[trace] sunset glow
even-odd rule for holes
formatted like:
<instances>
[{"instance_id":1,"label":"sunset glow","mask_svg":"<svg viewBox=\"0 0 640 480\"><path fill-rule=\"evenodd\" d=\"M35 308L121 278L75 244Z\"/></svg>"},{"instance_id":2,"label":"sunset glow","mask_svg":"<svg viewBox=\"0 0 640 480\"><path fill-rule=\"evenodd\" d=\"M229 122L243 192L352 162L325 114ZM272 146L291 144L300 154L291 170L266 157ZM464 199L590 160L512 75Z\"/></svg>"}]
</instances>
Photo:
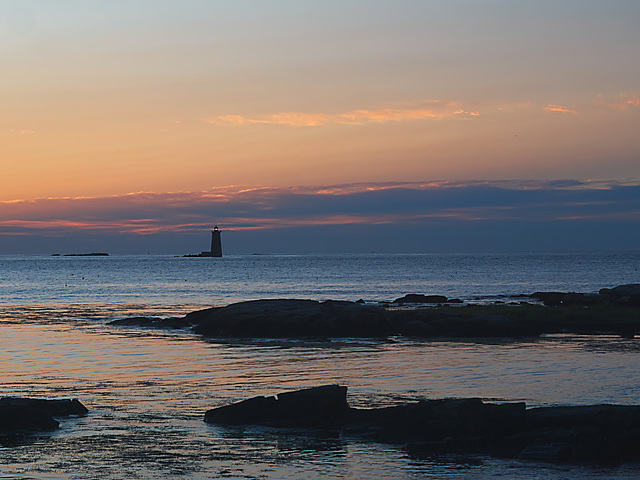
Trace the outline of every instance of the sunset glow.
<instances>
[{"instance_id":1,"label":"sunset glow","mask_svg":"<svg viewBox=\"0 0 640 480\"><path fill-rule=\"evenodd\" d=\"M105 232L146 235L204 230L219 222L232 231L338 225L414 224L445 217L471 222L495 218L495 213L458 207L452 198L436 212L413 207L409 199L392 212L345 210L318 211L313 202L293 216L281 212L269 202L281 194L341 197L365 188L417 191L431 185L505 181L530 182L576 181L583 189L590 179L619 186L640 184L640 64L634 61L640 41L640 4L626 1L540 4L536 2L417 1L267 2L150 1L61 3L33 0L0 4L0 57L3 61L0 102L0 236ZM209 200L215 202L216 210L199 209ZM593 218L572 213L557 218ZM245 210L235 207L245 194Z\"/></svg>"}]
</instances>

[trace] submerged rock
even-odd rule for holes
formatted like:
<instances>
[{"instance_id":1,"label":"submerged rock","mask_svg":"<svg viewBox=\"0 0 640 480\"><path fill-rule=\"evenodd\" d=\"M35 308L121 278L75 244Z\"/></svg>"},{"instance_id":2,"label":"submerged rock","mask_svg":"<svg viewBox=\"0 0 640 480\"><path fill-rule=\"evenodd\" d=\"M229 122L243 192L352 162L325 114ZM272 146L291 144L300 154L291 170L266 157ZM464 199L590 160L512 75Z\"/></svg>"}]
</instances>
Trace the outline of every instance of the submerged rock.
<instances>
[{"instance_id":1,"label":"submerged rock","mask_svg":"<svg viewBox=\"0 0 640 480\"><path fill-rule=\"evenodd\" d=\"M0 399L0 432L29 431L44 431L57 429L60 423L52 417L65 417L73 415L83 415L89 412L86 407L80 403L77 399L61 399L53 400L22 398L5 397Z\"/></svg>"},{"instance_id":2,"label":"submerged rock","mask_svg":"<svg viewBox=\"0 0 640 480\"><path fill-rule=\"evenodd\" d=\"M142 317L129 317L127 318L114 320L108 323L108 325L118 326L133 327L158 328L161 329L180 329L192 327L192 324L186 321L185 318L177 318L173 317L169 318L147 317L140 316Z\"/></svg>"},{"instance_id":3,"label":"submerged rock","mask_svg":"<svg viewBox=\"0 0 640 480\"><path fill-rule=\"evenodd\" d=\"M582 407L543 407L527 409L524 402L504 403L486 403L477 398L428 400L382 408L360 409L350 407L346 400L347 387L326 385L292 392L281 393L274 397L256 397L233 404L212 409L206 412L205 421L212 424L235 425L255 424L276 427L303 427L339 429L346 435L358 436L381 442L403 444L413 458L426 458L445 454L466 455L487 455L497 457L560 463L613 465L625 461L640 461L640 452L636 447L640 442L640 406L597 405Z\"/></svg>"}]
</instances>

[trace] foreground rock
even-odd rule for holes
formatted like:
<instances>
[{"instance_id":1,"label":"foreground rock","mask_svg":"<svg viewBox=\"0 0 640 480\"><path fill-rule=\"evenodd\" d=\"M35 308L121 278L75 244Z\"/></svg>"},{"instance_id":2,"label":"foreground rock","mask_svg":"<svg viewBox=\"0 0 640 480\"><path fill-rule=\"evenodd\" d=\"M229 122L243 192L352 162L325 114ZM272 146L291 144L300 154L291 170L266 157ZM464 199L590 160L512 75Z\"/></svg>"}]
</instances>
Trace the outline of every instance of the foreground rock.
<instances>
[{"instance_id":1,"label":"foreground rock","mask_svg":"<svg viewBox=\"0 0 640 480\"><path fill-rule=\"evenodd\" d=\"M318 387L279 394L275 397L269 397L259 396L233 404L213 409L206 412L204 420L208 423L227 425L256 424L274 426L301 427L319 427L340 426L347 420L346 416L350 409L346 399L347 387L335 385L327 385Z\"/></svg>"},{"instance_id":2,"label":"foreground rock","mask_svg":"<svg viewBox=\"0 0 640 480\"><path fill-rule=\"evenodd\" d=\"M57 429L60 423L53 417L65 417L73 415L83 415L89 412L85 406L75 399L46 400L42 399L18 398L5 397L0 399L0 432L4 433L20 431L45 431Z\"/></svg>"},{"instance_id":3,"label":"foreground rock","mask_svg":"<svg viewBox=\"0 0 640 480\"><path fill-rule=\"evenodd\" d=\"M527 408L523 402L511 403L485 403L478 398L460 399L426 400L408 404L382 408L366 409L351 408L346 400L347 387L335 385L327 385L291 392L281 393L274 397L257 397L207 411L204 418L207 423L222 425L241 425L252 424L279 427L338 429L345 434L387 443L403 444L409 454L417 458L426 458L451 454L458 455L480 455L559 463L614 465L625 461L640 461L640 406L597 405L593 406Z\"/></svg>"}]
</instances>

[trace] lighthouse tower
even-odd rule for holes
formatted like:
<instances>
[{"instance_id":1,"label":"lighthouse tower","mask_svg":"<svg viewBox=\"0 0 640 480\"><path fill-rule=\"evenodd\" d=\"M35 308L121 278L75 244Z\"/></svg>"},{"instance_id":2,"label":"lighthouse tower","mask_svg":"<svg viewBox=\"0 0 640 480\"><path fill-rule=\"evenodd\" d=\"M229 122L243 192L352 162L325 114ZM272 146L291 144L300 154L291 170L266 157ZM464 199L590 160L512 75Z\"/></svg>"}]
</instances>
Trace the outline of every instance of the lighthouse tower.
<instances>
[{"instance_id":1,"label":"lighthouse tower","mask_svg":"<svg viewBox=\"0 0 640 480\"><path fill-rule=\"evenodd\" d=\"M220 231L216 225L212 232L211 244L210 255L213 257L222 257L221 235Z\"/></svg>"}]
</instances>

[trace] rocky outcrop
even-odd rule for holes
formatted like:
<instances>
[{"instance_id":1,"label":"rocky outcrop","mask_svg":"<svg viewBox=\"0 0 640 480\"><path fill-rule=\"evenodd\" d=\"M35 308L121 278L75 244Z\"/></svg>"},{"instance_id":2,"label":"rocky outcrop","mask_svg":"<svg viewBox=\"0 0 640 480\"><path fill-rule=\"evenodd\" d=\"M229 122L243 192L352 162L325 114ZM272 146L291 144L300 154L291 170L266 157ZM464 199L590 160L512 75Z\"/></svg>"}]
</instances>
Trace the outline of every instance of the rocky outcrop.
<instances>
[{"instance_id":1,"label":"rocky outcrop","mask_svg":"<svg viewBox=\"0 0 640 480\"><path fill-rule=\"evenodd\" d=\"M636 447L640 442L640 406L607 405L527 408L523 402L505 403L486 403L477 398L429 400L382 408L362 409L349 407L346 400L347 388L336 385L329 385L279 394L275 397L257 397L207 411L204 418L207 423L223 425L237 425L256 424L282 428L295 427L329 429L338 429L344 434L387 443L403 444L410 455L419 459L450 454L461 455L482 455L559 463L588 463L609 465L640 460L640 452Z\"/></svg>"},{"instance_id":2,"label":"rocky outcrop","mask_svg":"<svg viewBox=\"0 0 640 480\"><path fill-rule=\"evenodd\" d=\"M325 385L291 392L281 393L274 397L259 396L233 404L206 411L205 422L210 423L228 425L253 424L294 427L324 427L342 425L349 408L346 398L347 387L335 385Z\"/></svg>"},{"instance_id":3,"label":"rocky outcrop","mask_svg":"<svg viewBox=\"0 0 640 480\"><path fill-rule=\"evenodd\" d=\"M401 335L416 338L493 338L497 337L518 338L538 335L540 332L530 323L510 318L503 314L477 313L473 312L469 313L463 309L435 309L425 308L423 309L390 311L389 315L392 322Z\"/></svg>"},{"instance_id":4,"label":"rocky outcrop","mask_svg":"<svg viewBox=\"0 0 640 480\"><path fill-rule=\"evenodd\" d=\"M460 304L464 303L463 300L455 298L449 298L445 296L439 295L411 294L407 294L402 297L396 299L391 303L400 305L409 304Z\"/></svg>"},{"instance_id":5,"label":"rocky outcrop","mask_svg":"<svg viewBox=\"0 0 640 480\"><path fill-rule=\"evenodd\" d=\"M629 339L640 333L640 319L637 308L640 304L640 285L632 284L602 290L597 294L550 292L539 292L518 298L531 298L541 301L545 306L522 301L518 303L496 303L489 305L451 305L460 301L442 296L412 294L396 299L395 303L374 305L363 302L298 300L294 299L270 299L249 301L192 312L181 318L133 317L111 321L110 325L158 328L192 328L194 332L210 338L261 338L284 339L308 338L321 339L348 337L359 338L381 338L397 336L425 339L454 338L520 338L559 333L592 334L617 334Z\"/></svg>"},{"instance_id":6,"label":"rocky outcrop","mask_svg":"<svg viewBox=\"0 0 640 480\"><path fill-rule=\"evenodd\" d=\"M447 303L449 299L445 296L439 295L409 294L408 294L400 298L395 299L392 303L397 304L436 304Z\"/></svg>"},{"instance_id":7,"label":"rocky outcrop","mask_svg":"<svg viewBox=\"0 0 640 480\"><path fill-rule=\"evenodd\" d=\"M595 305L602 302L602 299L596 294L587 294L571 292L566 293L564 292L534 292L530 297L543 302L544 306L552 306L556 307L578 305L586 306Z\"/></svg>"},{"instance_id":8,"label":"rocky outcrop","mask_svg":"<svg viewBox=\"0 0 640 480\"><path fill-rule=\"evenodd\" d=\"M378 338L400 335L414 337L429 338L519 337L539 334L527 324L509 318L505 315L473 314L469 315L458 309L440 310L431 308L404 310L391 310L355 302L334 301L320 302L309 300L258 300L193 312L184 317L187 323L195 325L193 329L196 333L215 338L330 338L348 337L361 338Z\"/></svg>"},{"instance_id":9,"label":"rocky outcrop","mask_svg":"<svg viewBox=\"0 0 640 480\"><path fill-rule=\"evenodd\" d=\"M207 309L188 314L184 320L195 325L194 331L206 336L220 338L229 337L250 338L361 337L369 338L384 337L398 333L384 309L374 306L369 306L353 302L333 301L320 302L311 300L274 299L242 302L223 307Z\"/></svg>"},{"instance_id":10,"label":"rocky outcrop","mask_svg":"<svg viewBox=\"0 0 640 480\"><path fill-rule=\"evenodd\" d=\"M640 284L628 284L615 287L610 289L608 288L601 289L599 292L599 296L604 299L618 304L637 307L640 307Z\"/></svg>"},{"instance_id":11,"label":"rocky outcrop","mask_svg":"<svg viewBox=\"0 0 640 480\"><path fill-rule=\"evenodd\" d=\"M628 284L610 288L601 288L597 294L588 294L572 292L536 292L530 295L530 297L541 301L547 306L556 306L554 307L579 305L586 306L590 306L609 303L625 306L640 306L640 284Z\"/></svg>"},{"instance_id":12,"label":"rocky outcrop","mask_svg":"<svg viewBox=\"0 0 640 480\"><path fill-rule=\"evenodd\" d=\"M83 415L89 412L77 399L64 399L52 400L4 397L0 399L0 432L31 431L42 431L53 430L59 427L59 422L53 417L65 417L73 415Z\"/></svg>"}]
</instances>

